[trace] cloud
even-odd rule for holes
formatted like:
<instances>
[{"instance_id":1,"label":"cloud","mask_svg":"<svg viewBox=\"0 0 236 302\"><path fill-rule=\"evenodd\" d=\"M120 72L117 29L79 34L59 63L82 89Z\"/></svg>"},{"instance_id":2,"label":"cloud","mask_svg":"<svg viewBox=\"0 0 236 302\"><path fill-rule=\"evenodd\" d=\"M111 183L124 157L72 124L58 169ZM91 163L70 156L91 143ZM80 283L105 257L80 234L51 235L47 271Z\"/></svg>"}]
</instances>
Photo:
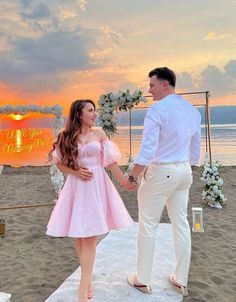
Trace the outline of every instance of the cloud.
<instances>
[{"instance_id":1,"label":"cloud","mask_svg":"<svg viewBox=\"0 0 236 302\"><path fill-rule=\"evenodd\" d=\"M44 3L40 3L34 7L30 12L21 12L22 17L25 19L31 19L35 20L42 19L50 17L51 13L50 10L47 5L43 4Z\"/></svg>"},{"instance_id":2,"label":"cloud","mask_svg":"<svg viewBox=\"0 0 236 302\"><path fill-rule=\"evenodd\" d=\"M218 97L230 94L235 94L236 92L236 60L235 62L234 60L229 62L224 66L223 70L219 69L217 66L213 65L209 65L201 72L198 85L199 85L199 87L205 90L210 90L211 94Z\"/></svg>"},{"instance_id":3,"label":"cloud","mask_svg":"<svg viewBox=\"0 0 236 302\"><path fill-rule=\"evenodd\" d=\"M32 2L31 0L20 0L21 4L24 8L31 6Z\"/></svg>"},{"instance_id":4,"label":"cloud","mask_svg":"<svg viewBox=\"0 0 236 302\"><path fill-rule=\"evenodd\" d=\"M221 40L229 38L233 37L232 36L232 34L219 32L220 33L213 32L209 32L206 37L205 36L203 40L215 40L213 41Z\"/></svg>"},{"instance_id":5,"label":"cloud","mask_svg":"<svg viewBox=\"0 0 236 302\"><path fill-rule=\"evenodd\" d=\"M0 17L0 22L5 23L4 33L0 40L0 80L10 86L20 87L20 90L25 93L38 92L40 87L43 88L45 82L45 89L55 91L61 87L65 78L61 75L79 71L90 70L106 64L109 56L112 52L121 42L125 35L123 29L114 29L107 25L97 28L82 28L80 24L79 11L84 11L88 1L82 0L60 0L54 1L38 0L32 1L30 0L12 1L10 5L7 1L3 0L4 4L4 13ZM9 14L13 18L9 22Z\"/></svg>"},{"instance_id":6,"label":"cloud","mask_svg":"<svg viewBox=\"0 0 236 302\"><path fill-rule=\"evenodd\" d=\"M98 63L100 65L106 65L109 60L109 55L113 52L114 48L115 47L110 47L108 48L104 48L92 51L88 51L90 52L88 53L92 60L93 60L94 64Z\"/></svg>"},{"instance_id":7,"label":"cloud","mask_svg":"<svg viewBox=\"0 0 236 302\"><path fill-rule=\"evenodd\" d=\"M13 43L14 47L12 50L2 52L0 59L0 80L7 83L22 85L26 80L35 84L36 79L51 75L53 83L56 78L56 74L60 74L68 71L75 70L73 71L89 69L95 66L88 54L87 49L91 38L85 37L82 29L75 32L53 32L36 39L30 38L16 38ZM27 90L34 89L34 85L29 85Z\"/></svg>"},{"instance_id":8,"label":"cloud","mask_svg":"<svg viewBox=\"0 0 236 302\"><path fill-rule=\"evenodd\" d=\"M66 0L68 1L60 0L54 1L42 0L38 1L40 0L31 1L33 0L21 0L20 2L22 7L25 9L28 9L34 7L35 4L39 9L40 12L42 8L43 13L46 8L54 8L62 6L72 7L71 6L75 7L79 7L83 12L85 12L85 8L87 4L88 1L86 0ZM32 9L35 10L35 9L36 8Z\"/></svg>"},{"instance_id":9,"label":"cloud","mask_svg":"<svg viewBox=\"0 0 236 302\"><path fill-rule=\"evenodd\" d=\"M234 79L236 79L236 60L232 60L228 62L224 68L227 75L231 76Z\"/></svg>"},{"instance_id":10,"label":"cloud","mask_svg":"<svg viewBox=\"0 0 236 302\"><path fill-rule=\"evenodd\" d=\"M80 95L80 97L89 97L93 98L103 93L107 93L112 91L115 92L121 90L129 89L133 90L136 88L140 88L127 78L127 75L125 71L117 66L116 67L112 67L108 65L101 68L96 68L92 70L88 71L81 71L76 74L73 74L73 78L70 76L71 82L67 86L67 91L68 91L75 95Z\"/></svg>"},{"instance_id":11,"label":"cloud","mask_svg":"<svg viewBox=\"0 0 236 302\"><path fill-rule=\"evenodd\" d=\"M78 0L78 3L81 10L85 12L85 6L87 5L87 1L85 0Z\"/></svg>"},{"instance_id":12,"label":"cloud","mask_svg":"<svg viewBox=\"0 0 236 302\"><path fill-rule=\"evenodd\" d=\"M53 1L43 0L14 0L10 1L6 0L1 0L1 12L0 16L1 30L2 33L9 37L33 37L54 31L62 30L63 31L76 30L80 26L81 20L80 16L83 15L88 1L82 0L66 0L68 1L60 0Z\"/></svg>"},{"instance_id":13,"label":"cloud","mask_svg":"<svg viewBox=\"0 0 236 302\"><path fill-rule=\"evenodd\" d=\"M209 65L197 74L192 73L184 71L177 74L177 87L179 90L190 91L210 91L212 96L219 97L229 95L236 94L236 60L231 60L221 69L215 65Z\"/></svg>"},{"instance_id":14,"label":"cloud","mask_svg":"<svg viewBox=\"0 0 236 302\"><path fill-rule=\"evenodd\" d=\"M103 25L101 28L101 31L105 34L107 38L111 41L117 46L119 45L125 36L125 34L124 30L116 30L111 27L107 25Z\"/></svg>"},{"instance_id":15,"label":"cloud","mask_svg":"<svg viewBox=\"0 0 236 302\"><path fill-rule=\"evenodd\" d=\"M43 75L34 75L34 76L30 78L23 78L18 89L19 94L24 97L30 96L31 95L33 96L37 94L38 95L43 95L46 93L56 93L62 89L67 82L67 78L66 78L65 74L47 74ZM15 86L11 83L8 87L15 89Z\"/></svg>"},{"instance_id":16,"label":"cloud","mask_svg":"<svg viewBox=\"0 0 236 302\"><path fill-rule=\"evenodd\" d=\"M188 90L193 90L195 88L194 85L194 80L192 74L188 72L183 72L181 73L180 73L176 75L177 79L177 87L181 89Z\"/></svg>"},{"instance_id":17,"label":"cloud","mask_svg":"<svg viewBox=\"0 0 236 302\"><path fill-rule=\"evenodd\" d=\"M124 0L120 1L82 0L1 0L1 8L0 21L1 25L0 44L0 80L14 88L18 91L18 86L26 92L39 91L39 87L54 91L66 88L63 93L67 94L68 86L68 81L77 85L78 80L83 81L82 77L77 77L79 72L88 72L98 78L95 84L99 85L101 78L101 85L107 89L114 90L126 85L130 85L129 81L141 86L147 85L146 72L150 66L155 65L159 57L167 64L172 64L173 68L179 68L177 84L181 89L196 90L204 87L218 94L224 91L229 94L235 90L235 61L230 61L233 57L233 41L234 36L231 17L233 10L226 10L223 5L206 15L198 5L189 4L183 8L179 6L177 14L173 8L170 13L176 15L166 29L153 26L156 20L156 10L157 6L155 1L149 6L145 6L142 1L132 1L127 4ZM107 77L103 79L101 75L107 71L110 79L109 68L114 68L122 63L132 65L125 69L120 67L121 75L118 70L111 70L114 75L114 82ZM166 35L165 30L172 32L174 26L176 30L175 40L161 38ZM195 17L191 19L187 13L194 8L196 12ZM196 73L200 66L207 66L202 72ZM169 4L165 1L164 11L169 11ZM187 42L176 48L179 40ZM210 1L207 0L207 11L211 9ZM221 68L223 62L228 62L225 67ZM218 66L206 64L217 62ZM161 12L158 19L165 17ZM187 39L193 35L197 39ZM186 24L190 25L186 32ZM207 25L210 21L211 30ZM102 72L97 74L94 70ZM90 82L95 80L91 77Z\"/></svg>"}]
</instances>

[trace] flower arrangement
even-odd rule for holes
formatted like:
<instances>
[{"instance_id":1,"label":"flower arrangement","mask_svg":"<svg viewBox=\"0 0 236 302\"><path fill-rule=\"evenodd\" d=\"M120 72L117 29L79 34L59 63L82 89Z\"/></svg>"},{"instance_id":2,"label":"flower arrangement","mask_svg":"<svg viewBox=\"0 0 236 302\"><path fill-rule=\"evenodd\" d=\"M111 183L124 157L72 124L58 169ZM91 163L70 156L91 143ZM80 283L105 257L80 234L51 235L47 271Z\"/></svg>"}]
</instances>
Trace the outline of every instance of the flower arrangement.
<instances>
[{"instance_id":1,"label":"flower arrangement","mask_svg":"<svg viewBox=\"0 0 236 302\"><path fill-rule=\"evenodd\" d=\"M146 98L143 96L143 92L140 90L135 90L132 94L128 89L125 91L120 91L116 93L111 92L106 94L102 94L99 98L98 104L99 106L99 119L102 127L106 134L110 136L117 132L116 124L117 122L117 114L116 114L118 110L122 110L126 111L134 107L134 105L138 105L141 102L147 102Z\"/></svg>"},{"instance_id":2,"label":"flower arrangement","mask_svg":"<svg viewBox=\"0 0 236 302\"><path fill-rule=\"evenodd\" d=\"M56 165L52 163L51 168L50 166L50 171L51 179L54 189L58 196L61 191L62 187L64 183L64 177L62 173L57 169Z\"/></svg>"},{"instance_id":3,"label":"flower arrangement","mask_svg":"<svg viewBox=\"0 0 236 302\"><path fill-rule=\"evenodd\" d=\"M222 205L225 201L226 200L220 188L223 186L223 180L220 176L218 170L220 166L219 162L217 161L211 164L210 163L206 161L204 167L204 169L202 175L201 180L205 183L204 188L202 195L202 199L206 201L206 203L208 206L221 209Z\"/></svg>"}]
</instances>

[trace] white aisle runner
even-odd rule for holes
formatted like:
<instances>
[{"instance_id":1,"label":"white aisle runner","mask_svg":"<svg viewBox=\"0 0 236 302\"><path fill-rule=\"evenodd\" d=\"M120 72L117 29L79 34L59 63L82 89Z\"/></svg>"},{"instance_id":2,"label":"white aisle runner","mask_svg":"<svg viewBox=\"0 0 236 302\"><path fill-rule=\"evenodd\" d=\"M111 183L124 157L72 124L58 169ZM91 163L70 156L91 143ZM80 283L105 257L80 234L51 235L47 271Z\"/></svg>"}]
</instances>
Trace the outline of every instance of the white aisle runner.
<instances>
[{"instance_id":1,"label":"white aisle runner","mask_svg":"<svg viewBox=\"0 0 236 302\"><path fill-rule=\"evenodd\" d=\"M158 229L157 236L156 253L152 279L152 283L153 295L148 295L144 294L133 288L127 284L127 275L131 273L135 272L136 255L136 244L137 222L131 227L121 231L113 231L108 234L106 238L101 241L97 247L97 253L93 276L94 296L91 302L178 302L183 301L182 297L170 284L168 280L174 266L175 260L171 226L170 224L160 224ZM45 302L79 302L76 296L76 291L78 287L80 278L80 267L72 275L67 278L64 282Z\"/></svg>"}]
</instances>

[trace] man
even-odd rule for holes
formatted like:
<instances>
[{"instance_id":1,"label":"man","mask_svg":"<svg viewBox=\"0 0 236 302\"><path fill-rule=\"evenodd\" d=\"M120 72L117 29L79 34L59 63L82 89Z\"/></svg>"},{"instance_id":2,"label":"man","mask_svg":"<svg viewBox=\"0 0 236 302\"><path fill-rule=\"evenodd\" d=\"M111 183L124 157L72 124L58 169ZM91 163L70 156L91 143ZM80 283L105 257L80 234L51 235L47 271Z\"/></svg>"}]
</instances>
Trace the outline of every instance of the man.
<instances>
[{"instance_id":1,"label":"man","mask_svg":"<svg viewBox=\"0 0 236 302\"><path fill-rule=\"evenodd\" d=\"M200 157L200 140L201 136L200 121L200 114L194 107L180 96L176 95L175 91L176 77L173 71L166 67L161 67L153 70L149 73L150 83L149 91L152 95L154 101L160 101L151 105L147 112L144 123L143 137L140 151L127 181L127 188L132 188L134 184L137 184L137 178L142 173L142 177L141 184L138 190L139 222L137 244L137 274L128 277L129 284L145 293L151 294L151 289L150 285L154 254L157 228L165 204L172 224L176 259L176 269L170 277L171 284L181 292L183 296L188 296L187 285L191 254L191 240L190 229L187 217L187 208L189 191L192 181L192 172L191 167L197 165Z\"/></svg>"}]
</instances>

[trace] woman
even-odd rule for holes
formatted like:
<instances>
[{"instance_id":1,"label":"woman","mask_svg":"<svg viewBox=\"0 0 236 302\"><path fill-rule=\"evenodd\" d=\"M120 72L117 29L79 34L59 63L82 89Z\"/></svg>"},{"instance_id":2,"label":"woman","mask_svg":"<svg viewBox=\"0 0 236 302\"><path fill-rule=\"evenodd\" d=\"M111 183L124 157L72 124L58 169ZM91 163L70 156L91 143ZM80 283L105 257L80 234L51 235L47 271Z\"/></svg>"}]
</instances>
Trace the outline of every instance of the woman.
<instances>
[{"instance_id":1,"label":"woman","mask_svg":"<svg viewBox=\"0 0 236 302\"><path fill-rule=\"evenodd\" d=\"M54 161L60 170L68 174L66 181L51 215L47 229L47 234L51 236L62 237L66 236L75 238L76 249L81 268L81 276L80 285L78 290L79 302L85 302L92 298L93 292L91 280L93 266L95 258L96 246L96 236L107 233L112 229L119 229L131 225L132 221L119 195L110 179L104 170L104 166L108 167L112 173L120 183L120 185L125 185L126 179L116 162L120 159L120 153L117 147L111 142L108 139L103 131L93 129L96 117L95 104L90 100L78 100L72 103L65 130L60 133L57 140L53 145L53 148L49 154L50 159Z\"/></svg>"}]
</instances>

